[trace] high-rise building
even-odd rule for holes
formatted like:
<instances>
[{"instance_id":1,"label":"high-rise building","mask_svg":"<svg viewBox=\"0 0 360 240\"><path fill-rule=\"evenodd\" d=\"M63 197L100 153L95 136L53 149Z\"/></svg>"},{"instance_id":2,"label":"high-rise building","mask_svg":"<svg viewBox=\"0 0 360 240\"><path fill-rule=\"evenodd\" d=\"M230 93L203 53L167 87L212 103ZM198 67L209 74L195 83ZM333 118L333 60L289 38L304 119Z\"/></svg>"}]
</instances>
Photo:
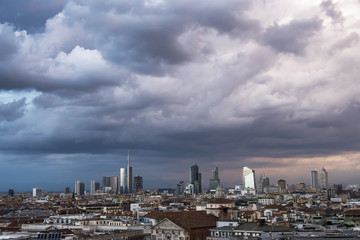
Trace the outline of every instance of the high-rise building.
<instances>
[{"instance_id":1,"label":"high-rise building","mask_svg":"<svg viewBox=\"0 0 360 240\"><path fill-rule=\"evenodd\" d=\"M117 194L118 192L118 177L116 176L103 176L102 183L102 190L107 193L113 193Z\"/></svg>"},{"instance_id":2,"label":"high-rise building","mask_svg":"<svg viewBox=\"0 0 360 240\"><path fill-rule=\"evenodd\" d=\"M120 168L120 193L123 194L125 193L126 187L126 179L125 168Z\"/></svg>"},{"instance_id":3,"label":"high-rise building","mask_svg":"<svg viewBox=\"0 0 360 240\"><path fill-rule=\"evenodd\" d=\"M14 189L9 189L8 191L8 195L11 197L15 196L14 195Z\"/></svg>"},{"instance_id":4,"label":"high-rise building","mask_svg":"<svg viewBox=\"0 0 360 240\"><path fill-rule=\"evenodd\" d=\"M143 189L143 177L139 176L135 176L134 179L134 191L137 192L142 191Z\"/></svg>"},{"instance_id":5,"label":"high-rise building","mask_svg":"<svg viewBox=\"0 0 360 240\"><path fill-rule=\"evenodd\" d=\"M328 173L325 169L324 167L320 173L321 188L324 189L328 189Z\"/></svg>"},{"instance_id":6,"label":"high-rise building","mask_svg":"<svg viewBox=\"0 0 360 240\"><path fill-rule=\"evenodd\" d=\"M90 190L90 194L93 195L95 194L97 190L100 190L100 183L93 180L91 180Z\"/></svg>"},{"instance_id":7,"label":"high-rise building","mask_svg":"<svg viewBox=\"0 0 360 240\"><path fill-rule=\"evenodd\" d=\"M65 194L70 194L70 187L65 187Z\"/></svg>"},{"instance_id":8,"label":"high-rise building","mask_svg":"<svg viewBox=\"0 0 360 240\"><path fill-rule=\"evenodd\" d=\"M75 180L75 194L78 195L84 195L85 191L85 185L84 183L79 181L78 179L76 182Z\"/></svg>"},{"instance_id":9,"label":"high-rise building","mask_svg":"<svg viewBox=\"0 0 360 240\"><path fill-rule=\"evenodd\" d=\"M33 188L33 197L37 197L42 196L43 190L42 188Z\"/></svg>"},{"instance_id":10,"label":"high-rise building","mask_svg":"<svg viewBox=\"0 0 360 240\"><path fill-rule=\"evenodd\" d=\"M180 181L177 185L177 195L181 195L184 194L185 187L184 182L185 181Z\"/></svg>"},{"instance_id":11,"label":"high-rise building","mask_svg":"<svg viewBox=\"0 0 360 240\"><path fill-rule=\"evenodd\" d=\"M287 189L287 185L285 180L281 179L279 180L278 181L279 190L282 192L283 192Z\"/></svg>"},{"instance_id":12,"label":"high-rise building","mask_svg":"<svg viewBox=\"0 0 360 240\"><path fill-rule=\"evenodd\" d=\"M197 194L201 194L202 192L202 176L200 172L199 174L199 169L197 164L194 164L196 165L191 166L190 171L190 184L193 184L194 188L194 193Z\"/></svg>"},{"instance_id":13,"label":"high-rise building","mask_svg":"<svg viewBox=\"0 0 360 240\"><path fill-rule=\"evenodd\" d=\"M243 167L243 180L244 188L247 189L252 189L256 190L255 173L255 171L247 167Z\"/></svg>"},{"instance_id":14,"label":"high-rise building","mask_svg":"<svg viewBox=\"0 0 360 240\"><path fill-rule=\"evenodd\" d=\"M218 167L217 167L213 170L212 171L212 177L209 181L209 189L214 191L216 190L219 185L220 187L220 181L218 173Z\"/></svg>"},{"instance_id":15,"label":"high-rise building","mask_svg":"<svg viewBox=\"0 0 360 240\"><path fill-rule=\"evenodd\" d=\"M318 172L314 170L312 170L311 173L311 189L318 189Z\"/></svg>"},{"instance_id":16,"label":"high-rise building","mask_svg":"<svg viewBox=\"0 0 360 240\"><path fill-rule=\"evenodd\" d=\"M130 193L133 191L132 172L132 168L130 165L130 156L128 152L127 167L125 168L121 168L120 171L120 193L121 193L125 194Z\"/></svg>"},{"instance_id":17,"label":"high-rise building","mask_svg":"<svg viewBox=\"0 0 360 240\"><path fill-rule=\"evenodd\" d=\"M270 183L270 182L269 178L264 176L263 178L262 176L261 183L261 189L263 193L269 193Z\"/></svg>"}]
</instances>

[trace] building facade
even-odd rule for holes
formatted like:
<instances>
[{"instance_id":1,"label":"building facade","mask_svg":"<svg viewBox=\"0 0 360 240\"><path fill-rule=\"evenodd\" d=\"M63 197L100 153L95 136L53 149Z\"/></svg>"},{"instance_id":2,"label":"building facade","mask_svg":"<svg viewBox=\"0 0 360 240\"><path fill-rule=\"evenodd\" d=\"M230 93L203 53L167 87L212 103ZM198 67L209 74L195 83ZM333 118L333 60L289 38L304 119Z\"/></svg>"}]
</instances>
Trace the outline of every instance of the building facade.
<instances>
[{"instance_id":1,"label":"building facade","mask_svg":"<svg viewBox=\"0 0 360 240\"><path fill-rule=\"evenodd\" d=\"M318 172L314 170L312 170L311 173L311 189L318 189L319 185L318 187Z\"/></svg>"},{"instance_id":2,"label":"building facade","mask_svg":"<svg viewBox=\"0 0 360 240\"><path fill-rule=\"evenodd\" d=\"M244 188L247 189L254 189L255 191L256 187L255 172L255 171L247 167L243 167L243 180Z\"/></svg>"}]
</instances>

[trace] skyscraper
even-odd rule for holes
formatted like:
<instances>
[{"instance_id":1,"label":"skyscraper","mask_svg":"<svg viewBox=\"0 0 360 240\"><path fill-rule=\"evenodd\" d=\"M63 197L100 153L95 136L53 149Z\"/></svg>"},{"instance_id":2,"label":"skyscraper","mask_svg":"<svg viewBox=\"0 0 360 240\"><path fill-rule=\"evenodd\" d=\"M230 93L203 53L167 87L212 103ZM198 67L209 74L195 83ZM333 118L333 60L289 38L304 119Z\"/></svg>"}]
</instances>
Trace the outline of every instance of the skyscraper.
<instances>
[{"instance_id":1,"label":"skyscraper","mask_svg":"<svg viewBox=\"0 0 360 240\"><path fill-rule=\"evenodd\" d=\"M196 164L192 166L191 165L190 172L190 184L193 184L194 186L194 193L197 194L201 194L202 192L202 176L200 172L199 174L199 169L197 164Z\"/></svg>"},{"instance_id":2,"label":"skyscraper","mask_svg":"<svg viewBox=\"0 0 360 240\"><path fill-rule=\"evenodd\" d=\"M184 182L185 181L180 181L177 185L177 195L182 195L183 194L185 189Z\"/></svg>"},{"instance_id":3,"label":"skyscraper","mask_svg":"<svg viewBox=\"0 0 360 240\"><path fill-rule=\"evenodd\" d=\"M134 177L134 190L135 192L142 191L143 189L143 178L141 176L138 176Z\"/></svg>"},{"instance_id":4,"label":"skyscraper","mask_svg":"<svg viewBox=\"0 0 360 240\"><path fill-rule=\"evenodd\" d=\"M324 189L328 189L328 173L325 169L324 167L320 173L321 188Z\"/></svg>"},{"instance_id":5,"label":"skyscraper","mask_svg":"<svg viewBox=\"0 0 360 240\"><path fill-rule=\"evenodd\" d=\"M243 167L243 181L244 187L245 189L249 188L250 189L254 189L255 191L256 187L255 176L255 171L247 167Z\"/></svg>"},{"instance_id":6,"label":"skyscraper","mask_svg":"<svg viewBox=\"0 0 360 240\"><path fill-rule=\"evenodd\" d=\"M264 193L269 193L270 187L270 181L268 177L264 176L263 178L262 176L261 183L261 191Z\"/></svg>"},{"instance_id":7,"label":"skyscraper","mask_svg":"<svg viewBox=\"0 0 360 240\"><path fill-rule=\"evenodd\" d=\"M85 191L85 185L84 183L79 181L78 179L76 182L75 180L75 194L80 195L84 195Z\"/></svg>"},{"instance_id":8,"label":"skyscraper","mask_svg":"<svg viewBox=\"0 0 360 240\"><path fill-rule=\"evenodd\" d=\"M217 167L213 170L212 171L212 177L209 181L209 189L214 191L219 185L220 187L220 181L218 173L218 167Z\"/></svg>"},{"instance_id":9,"label":"skyscraper","mask_svg":"<svg viewBox=\"0 0 360 240\"><path fill-rule=\"evenodd\" d=\"M37 197L42 196L43 190L42 188L33 188L33 197Z\"/></svg>"},{"instance_id":10,"label":"skyscraper","mask_svg":"<svg viewBox=\"0 0 360 240\"><path fill-rule=\"evenodd\" d=\"M318 172L314 170L312 170L311 173L311 188L314 189L318 189Z\"/></svg>"},{"instance_id":11,"label":"skyscraper","mask_svg":"<svg viewBox=\"0 0 360 240\"><path fill-rule=\"evenodd\" d=\"M91 181L90 190L90 194L93 195L94 195L96 191L100 189L100 183L93 180Z\"/></svg>"},{"instance_id":12,"label":"skyscraper","mask_svg":"<svg viewBox=\"0 0 360 240\"><path fill-rule=\"evenodd\" d=\"M121 168L120 171L120 193L127 194L125 193L130 193L133 191L132 172L132 168L130 165L130 156L128 151L127 167L125 168Z\"/></svg>"},{"instance_id":13,"label":"skyscraper","mask_svg":"<svg viewBox=\"0 0 360 240\"><path fill-rule=\"evenodd\" d=\"M117 194L118 192L118 177L116 176L103 176L102 187L103 191L107 193L113 193Z\"/></svg>"},{"instance_id":14,"label":"skyscraper","mask_svg":"<svg viewBox=\"0 0 360 240\"><path fill-rule=\"evenodd\" d=\"M287 189L287 185L285 180L281 179L279 180L278 181L279 190L282 192L283 192Z\"/></svg>"}]
</instances>

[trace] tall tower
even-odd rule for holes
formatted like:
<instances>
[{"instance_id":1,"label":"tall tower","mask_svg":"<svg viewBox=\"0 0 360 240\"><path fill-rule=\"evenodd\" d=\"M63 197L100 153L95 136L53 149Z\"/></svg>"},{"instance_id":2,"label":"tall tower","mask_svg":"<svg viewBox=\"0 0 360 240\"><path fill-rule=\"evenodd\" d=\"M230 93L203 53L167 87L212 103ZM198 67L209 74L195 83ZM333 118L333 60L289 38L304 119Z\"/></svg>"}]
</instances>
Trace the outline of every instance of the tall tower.
<instances>
[{"instance_id":1,"label":"tall tower","mask_svg":"<svg viewBox=\"0 0 360 240\"><path fill-rule=\"evenodd\" d=\"M191 165L190 172L190 184L193 184L194 186L194 190L195 194L201 194L202 192L202 176L200 172L199 174L199 169L197 164L196 164L192 166Z\"/></svg>"},{"instance_id":2,"label":"tall tower","mask_svg":"<svg viewBox=\"0 0 360 240\"><path fill-rule=\"evenodd\" d=\"M120 168L120 193L124 194L131 193L133 190L133 185L132 172L132 168L130 165L130 156L128 151L127 163L127 167L125 168Z\"/></svg>"},{"instance_id":3,"label":"tall tower","mask_svg":"<svg viewBox=\"0 0 360 240\"><path fill-rule=\"evenodd\" d=\"M318 172L314 170L312 170L311 173L311 188L314 189L318 189L319 185L318 187Z\"/></svg>"},{"instance_id":4,"label":"tall tower","mask_svg":"<svg viewBox=\"0 0 360 240\"><path fill-rule=\"evenodd\" d=\"M325 169L324 167L320 173L321 188L324 189L328 189L328 173Z\"/></svg>"},{"instance_id":5,"label":"tall tower","mask_svg":"<svg viewBox=\"0 0 360 240\"><path fill-rule=\"evenodd\" d=\"M120 193L122 194L127 193L127 189L126 185L127 186L126 182L127 182L125 171L125 168L120 168Z\"/></svg>"},{"instance_id":6,"label":"tall tower","mask_svg":"<svg viewBox=\"0 0 360 240\"><path fill-rule=\"evenodd\" d=\"M220 185L220 181L218 173L218 167L217 167L213 170L212 171L212 177L209 181L209 189L215 191Z\"/></svg>"},{"instance_id":7,"label":"tall tower","mask_svg":"<svg viewBox=\"0 0 360 240\"><path fill-rule=\"evenodd\" d=\"M128 151L127 167L127 185L128 193L132 193L133 189L132 174L132 167L130 165L130 156Z\"/></svg>"},{"instance_id":8,"label":"tall tower","mask_svg":"<svg viewBox=\"0 0 360 240\"><path fill-rule=\"evenodd\" d=\"M247 167L243 167L243 180L244 188L247 189L247 188L256 190L255 172L255 171Z\"/></svg>"}]
</instances>

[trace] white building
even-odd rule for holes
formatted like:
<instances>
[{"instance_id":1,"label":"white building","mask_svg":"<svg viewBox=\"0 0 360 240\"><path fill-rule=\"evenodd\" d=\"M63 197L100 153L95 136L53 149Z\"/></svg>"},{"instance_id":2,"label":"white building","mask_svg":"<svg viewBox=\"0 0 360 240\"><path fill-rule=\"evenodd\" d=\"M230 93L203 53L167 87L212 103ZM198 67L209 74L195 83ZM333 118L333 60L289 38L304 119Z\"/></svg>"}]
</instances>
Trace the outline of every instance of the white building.
<instances>
[{"instance_id":1,"label":"white building","mask_svg":"<svg viewBox=\"0 0 360 240\"><path fill-rule=\"evenodd\" d=\"M255 175L255 171L247 167L243 167L243 179L244 189L256 189Z\"/></svg>"},{"instance_id":2,"label":"white building","mask_svg":"<svg viewBox=\"0 0 360 240\"><path fill-rule=\"evenodd\" d=\"M33 188L33 197L37 197L42 196L43 190L42 188Z\"/></svg>"},{"instance_id":3,"label":"white building","mask_svg":"<svg viewBox=\"0 0 360 240\"><path fill-rule=\"evenodd\" d=\"M324 169L326 168L323 168L320 174L321 186L322 189L328 189L328 172Z\"/></svg>"}]
</instances>

